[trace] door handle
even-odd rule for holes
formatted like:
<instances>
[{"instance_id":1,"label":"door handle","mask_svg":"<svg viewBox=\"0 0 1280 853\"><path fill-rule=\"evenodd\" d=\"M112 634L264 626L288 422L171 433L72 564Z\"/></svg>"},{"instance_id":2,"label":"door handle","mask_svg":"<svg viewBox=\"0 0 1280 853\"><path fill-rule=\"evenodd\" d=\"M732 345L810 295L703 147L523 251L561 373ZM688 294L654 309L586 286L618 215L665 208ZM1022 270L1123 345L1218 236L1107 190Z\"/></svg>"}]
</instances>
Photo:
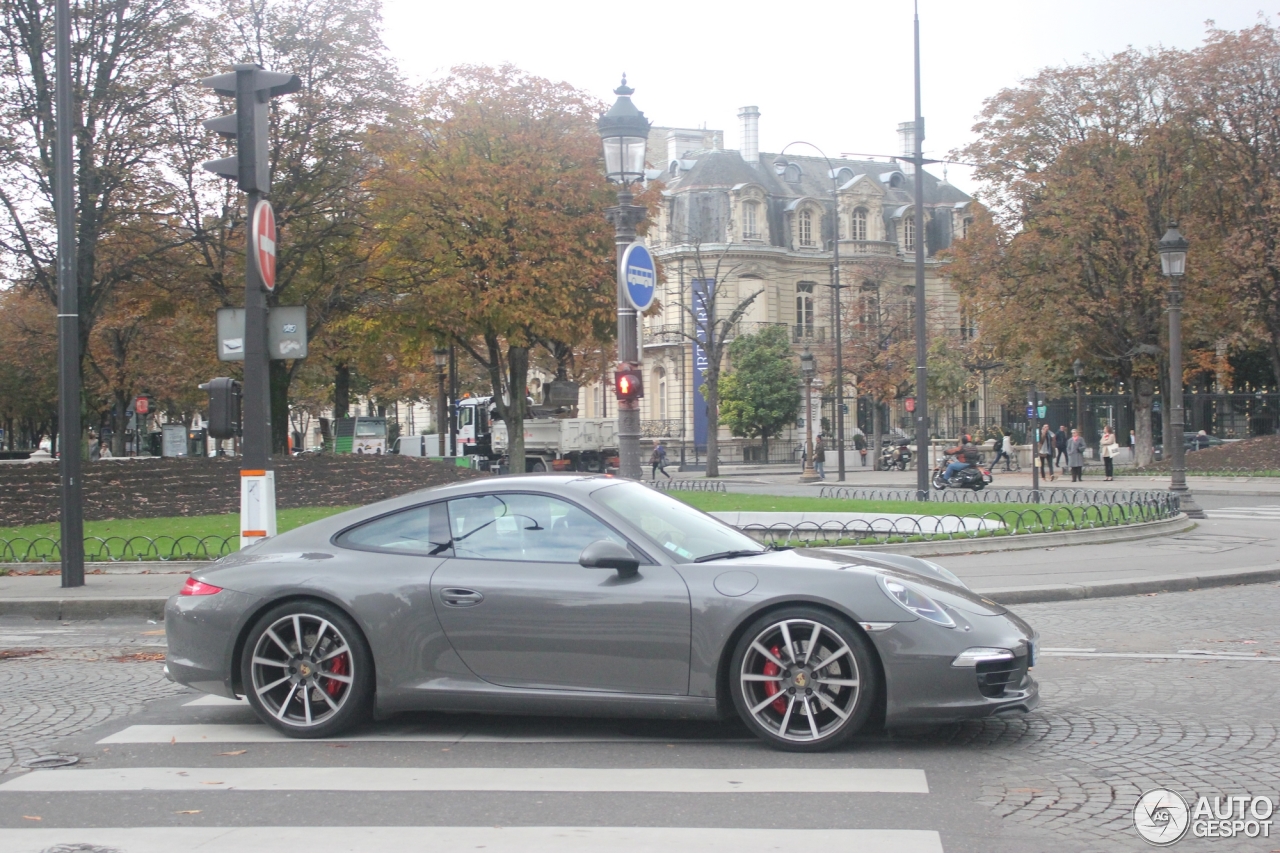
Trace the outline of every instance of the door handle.
<instances>
[{"instance_id":1,"label":"door handle","mask_svg":"<svg viewBox=\"0 0 1280 853\"><path fill-rule=\"evenodd\" d=\"M466 607L473 606L482 602L484 598L481 593L473 590L458 588L446 588L441 591L441 599L445 605L457 607Z\"/></svg>"}]
</instances>

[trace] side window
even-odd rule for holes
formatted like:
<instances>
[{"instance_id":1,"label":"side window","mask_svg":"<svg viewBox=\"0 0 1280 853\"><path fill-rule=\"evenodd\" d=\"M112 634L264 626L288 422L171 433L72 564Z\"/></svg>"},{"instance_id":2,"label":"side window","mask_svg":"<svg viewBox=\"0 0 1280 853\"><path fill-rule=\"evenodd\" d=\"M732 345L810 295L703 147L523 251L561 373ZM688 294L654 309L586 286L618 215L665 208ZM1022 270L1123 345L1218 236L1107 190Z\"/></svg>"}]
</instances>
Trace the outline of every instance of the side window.
<instances>
[{"instance_id":1,"label":"side window","mask_svg":"<svg viewBox=\"0 0 1280 853\"><path fill-rule=\"evenodd\" d=\"M533 494L496 494L477 497L456 499L448 502L454 551L454 556L461 558L563 563L576 562L586 545L601 539L610 539L624 545L625 539L575 505L549 496Z\"/></svg>"},{"instance_id":2,"label":"side window","mask_svg":"<svg viewBox=\"0 0 1280 853\"><path fill-rule=\"evenodd\" d=\"M415 507L370 521L344 532L336 541L339 546L357 549L438 556L450 556L450 541L447 515L443 502Z\"/></svg>"}]
</instances>

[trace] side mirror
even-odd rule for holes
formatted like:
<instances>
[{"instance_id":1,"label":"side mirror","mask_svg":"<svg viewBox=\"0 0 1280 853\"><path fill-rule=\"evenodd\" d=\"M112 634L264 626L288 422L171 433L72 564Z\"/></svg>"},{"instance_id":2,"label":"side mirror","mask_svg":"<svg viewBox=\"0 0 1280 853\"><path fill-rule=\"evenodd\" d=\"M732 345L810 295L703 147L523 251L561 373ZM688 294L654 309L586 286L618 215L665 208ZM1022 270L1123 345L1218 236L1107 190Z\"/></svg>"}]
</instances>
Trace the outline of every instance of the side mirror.
<instances>
[{"instance_id":1,"label":"side mirror","mask_svg":"<svg viewBox=\"0 0 1280 853\"><path fill-rule=\"evenodd\" d=\"M580 565L589 568L615 569L621 578L629 578L638 575L639 561L628 548L612 540L594 541L582 551L579 560Z\"/></svg>"}]
</instances>

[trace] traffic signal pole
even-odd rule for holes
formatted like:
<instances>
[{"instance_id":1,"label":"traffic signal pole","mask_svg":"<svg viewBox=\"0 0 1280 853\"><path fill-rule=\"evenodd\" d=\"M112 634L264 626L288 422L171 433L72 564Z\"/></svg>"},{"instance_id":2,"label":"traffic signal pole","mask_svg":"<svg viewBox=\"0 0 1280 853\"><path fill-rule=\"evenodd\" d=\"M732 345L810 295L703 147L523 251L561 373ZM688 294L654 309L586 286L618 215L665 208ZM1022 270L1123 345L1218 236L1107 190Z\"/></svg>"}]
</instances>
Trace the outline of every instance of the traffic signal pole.
<instances>
[{"instance_id":1,"label":"traffic signal pole","mask_svg":"<svg viewBox=\"0 0 1280 853\"><path fill-rule=\"evenodd\" d=\"M300 90L302 81L297 76L267 71L255 64L240 64L233 72L204 79L202 84L236 100L236 113L204 122L206 128L237 141L237 156L203 164L209 171L236 180L240 189L247 193L244 368L241 485L241 548L276 534L274 479L271 458L271 418L267 332L267 294L275 284L275 232L273 214L266 197L270 189L268 138L269 99ZM263 217L272 219L265 229Z\"/></svg>"}]
</instances>

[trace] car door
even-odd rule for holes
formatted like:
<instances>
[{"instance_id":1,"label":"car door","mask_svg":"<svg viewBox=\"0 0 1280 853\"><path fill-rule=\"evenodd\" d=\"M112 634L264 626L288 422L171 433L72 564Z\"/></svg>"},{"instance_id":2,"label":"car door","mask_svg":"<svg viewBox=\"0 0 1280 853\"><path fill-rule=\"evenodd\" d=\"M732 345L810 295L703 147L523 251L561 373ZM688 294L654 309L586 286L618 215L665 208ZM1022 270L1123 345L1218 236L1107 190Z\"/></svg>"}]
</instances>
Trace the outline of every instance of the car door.
<instances>
[{"instance_id":1,"label":"car door","mask_svg":"<svg viewBox=\"0 0 1280 853\"><path fill-rule=\"evenodd\" d=\"M614 571L581 567L577 561L582 549L595 540L611 539L627 545L623 536L577 505L549 495L532 493L497 493L447 501L453 552L432 575L432 594L447 638L467 666L483 680L508 687L681 695L688 691L691 612L688 588L673 568L642 560L638 575L623 579Z\"/></svg>"}]
</instances>

